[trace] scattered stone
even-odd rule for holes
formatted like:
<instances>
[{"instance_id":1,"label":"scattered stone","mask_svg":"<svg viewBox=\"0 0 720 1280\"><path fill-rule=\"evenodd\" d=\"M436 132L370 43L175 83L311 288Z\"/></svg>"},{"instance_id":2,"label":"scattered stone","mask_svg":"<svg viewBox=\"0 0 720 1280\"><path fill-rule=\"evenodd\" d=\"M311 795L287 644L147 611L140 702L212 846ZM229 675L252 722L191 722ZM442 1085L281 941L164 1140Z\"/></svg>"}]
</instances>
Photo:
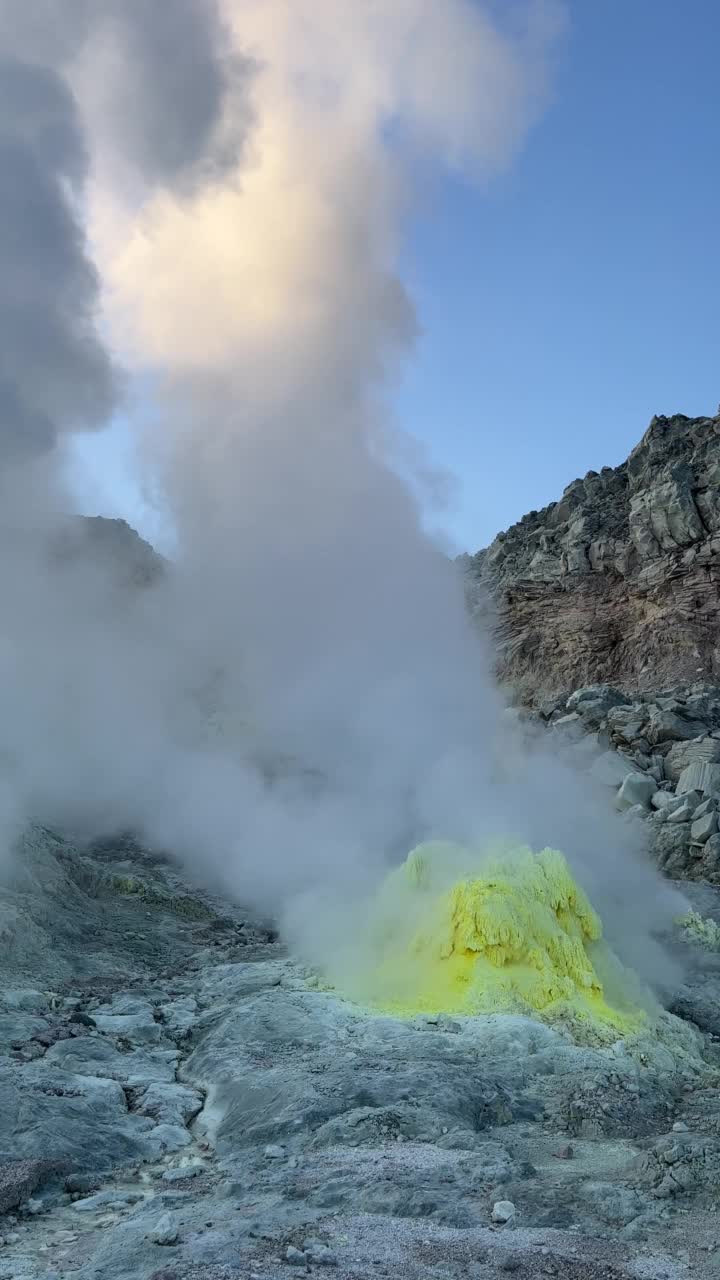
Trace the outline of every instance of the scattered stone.
<instances>
[{"instance_id":1,"label":"scattered stone","mask_svg":"<svg viewBox=\"0 0 720 1280\"><path fill-rule=\"evenodd\" d=\"M651 799L651 806L657 810L671 810L679 807L686 801L681 797L676 797L673 791L657 789Z\"/></svg>"},{"instance_id":2,"label":"scattered stone","mask_svg":"<svg viewBox=\"0 0 720 1280\"><path fill-rule=\"evenodd\" d=\"M630 773L624 778L617 795L617 806L623 810L637 805L645 807L649 805L657 789L656 781L640 773Z\"/></svg>"},{"instance_id":3,"label":"scattered stone","mask_svg":"<svg viewBox=\"0 0 720 1280\"><path fill-rule=\"evenodd\" d=\"M303 1266L307 1264L306 1254L292 1245L289 1245L286 1250L285 1259L290 1265Z\"/></svg>"},{"instance_id":4,"label":"scattered stone","mask_svg":"<svg viewBox=\"0 0 720 1280\"><path fill-rule=\"evenodd\" d=\"M10 989L3 992L0 998L0 1003L8 1009L29 1012L44 1012L49 1008L50 998L48 994L32 988L23 989Z\"/></svg>"},{"instance_id":5,"label":"scattered stone","mask_svg":"<svg viewBox=\"0 0 720 1280\"><path fill-rule=\"evenodd\" d=\"M565 1160L573 1159L574 1154L573 1146L566 1144L557 1149L553 1154L555 1158Z\"/></svg>"},{"instance_id":6,"label":"scattered stone","mask_svg":"<svg viewBox=\"0 0 720 1280\"><path fill-rule=\"evenodd\" d=\"M145 1141L152 1149L156 1157L174 1153L181 1150L191 1144L192 1138L187 1129L182 1124L171 1124L162 1122L156 1125L145 1135Z\"/></svg>"},{"instance_id":7,"label":"scattered stone","mask_svg":"<svg viewBox=\"0 0 720 1280\"><path fill-rule=\"evenodd\" d=\"M92 1019L96 1028L102 1032L122 1037L140 1044L152 1043L156 1044L162 1039L162 1028L151 1017L149 1021L144 1014L136 1015L117 1015L93 1013Z\"/></svg>"},{"instance_id":8,"label":"scattered stone","mask_svg":"<svg viewBox=\"0 0 720 1280\"><path fill-rule=\"evenodd\" d=\"M307 1262L316 1266L334 1267L338 1265L338 1260L336 1254L323 1242L314 1238L310 1238L303 1241L303 1251Z\"/></svg>"},{"instance_id":9,"label":"scattered stone","mask_svg":"<svg viewBox=\"0 0 720 1280\"><path fill-rule=\"evenodd\" d=\"M76 1200L73 1205L73 1210L82 1213L89 1213L101 1208L114 1207L121 1207L129 1203L136 1202L143 1197L138 1193L124 1193L116 1189L108 1189L82 1199Z\"/></svg>"},{"instance_id":10,"label":"scattered stone","mask_svg":"<svg viewBox=\"0 0 720 1280\"><path fill-rule=\"evenodd\" d=\"M150 1116L160 1122L181 1127L189 1123L202 1110L203 1096L196 1090L175 1082L156 1082L148 1086L138 1101L137 1110L139 1114Z\"/></svg>"},{"instance_id":11,"label":"scattered stone","mask_svg":"<svg viewBox=\"0 0 720 1280\"><path fill-rule=\"evenodd\" d=\"M99 1176L96 1174L80 1174L74 1173L67 1176L64 1181L65 1190L70 1193L79 1193L83 1195L96 1191L99 1187Z\"/></svg>"},{"instance_id":12,"label":"scattered stone","mask_svg":"<svg viewBox=\"0 0 720 1280\"><path fill-rule=\"evenodd\" d=\"M593 763L589 771L591 777L601 783L612 787L616 787L623 783L624 779L634 772L632 764L617 753L612 751L607 751L598 757Z\"/></svg>"},{"instance_id":13,"label":"scattered stone","mask_svg":"<svg viewBox=\"0 0 720 1280\"><path fill-rule=\"evenodd\" d=\"M681 772L676 789L678 795L697 791L704 795L720 796L720 764L695 763L689 765Z\"/></svg>"},{"instance_id":14,"label":"scattered stone","mask_svg":"<svg viewBox=\"0 0 720 1280\"><path fill-rule=\"evenodd\" d=\"M693 817L695 810L694 802L686 802L681 804L668 813L667 819L668 823L678 824L690 822Z\"/></svg>"},{"instance_id":15,"label":"scattered stone","mask_svg":"<svg viewBox=\"0 0 720 1280\"><path fill-rule=\"evenodd\" d=\"M668 875L680 875L686 870L690 837L690 821L673 823L669 821L655 829L653 843L653 851L659 866L665 870Z\"/></svg>"},{"instance_id":16,"label":"scattered stone","mask_svg":"<svg viewBox=\"0 0 720 1280\"><path fill-rule=\"evenodd\" d=\"M627 701L625 697L618 689L606 684L599 684L577 690L567 699L566 708L567 712L576 712L590 728L596 728L600 725L612 708Z\"/></svg>"},{"instance_id":17,"label":"scattered stone","mask_svg":"<svg viewBox=\"0 0 720 1280\"><path fill-rule=\"evenodd\" d=\"M720 741L711 737L705 737L695 740L673 744L666 756L664 762L664 769L665 775L670 781L677 783L684 769L693 764L714 763L720 763Z\"/></svg>"},{"instance_id":18,"label":"scattered stone","mask_svg":"<svg viewBox=\"0 0 720 1280\"><path fill-rule=\"evenodd\" d=\"M267 1159L277 1160L285 1158L286 1154L285 1148L277 1144L267 1144L264 1149L264 1154Z\"/></svg>"},{"instance_id":19,"label":"scattered stone","mask_svg":"<svg viewBox=\"0 0 720 1280\"><path fill-rule=\"evenodd\" d=\"M584 723L581 717L575 711L560 717L552 722L552 728L554 732L558 732L572 741L580 741L584 736L586 731Z\"/></svg>"},{"instance_id":20,"label":"scattered stone","mask_svg":"<svg viewBox=\"0 0 720 1280\"><path fill-rule=\"evenodd\" d=\"M176 1243L179 1237L179 1228L169 1212L161 1216L145 1235L150 1242L160 1246L170 1246Z\"/></svg>"},{"instance_id":21,"label":"scattered stone","mask_svg":"<svg viewBox=\"0 0 720 1280\"><path fill-rule=\"evenodd\" d=\"M185 1166L178 1166L165 1170L162 1174L162 1179L164 1182L171 1183L192 1179L199 1175L202 1171L202 1166L198 1165L189 1165Z\"/></svg>"},{"instance_id":22,"label":"scattered stone","mask_svg":"<svg viewBox=\"0 0 720 1280\"><path fill-rule=\"evenodd\" d=\"M513 1202L506 1200L496 1201L493 1206L491 1216L493 1222L501 1224L507 1223L515 1217L516 1213L516 1208Z\"/></svg>"},{"instance_id":23,"label":"scattered stone","mask_svg":"<svg viewBox=\"0 0 720 1280\"><path fill-rule=\"evenodd\" d=\"M651 816L655 820L665 820L666 814L655 811L650 815L648 810L644 805L637 803L621 812L624 823L644 822Z\"/></svg>"},{"instance_id":24,"label":"scattered stone","mask_svg":"<svg viewBox=\"0 0 720 1280\"><path fill-rule=\"evenodd\" d=\"M692 822L691 831L691 841L694 843L703 844L713 835L717 833L718 827L718 819L717 815L714 811L708 813Z\"/></svg>"},{"instance_id":25,"label":"scattered stone","mask_svg":"<svg viewBox=\"0 0 720 1280\"><path fill-rule=\"evenodd\" d=\"M146 999L127 993L117 993L108 1003L98 1006L93 1012L93 1016L99 1015L108 1016L130 1016L140 1018L145 1022L154 1022L154 1012L152 1004Z\"/></svg>"},{"instance_id":26,"label":"scattered stone","mask_svg":"<svg viewBox=\"0 0 720 1280\"><path fill-rule=\"evenodd\" d=\"M704 725L698 721L689 720L682 716L654 705L650 710L649 720L645 731L651 745L673 741L680 741L694 738L704 733Z\"/></svg>"}]
</instances>

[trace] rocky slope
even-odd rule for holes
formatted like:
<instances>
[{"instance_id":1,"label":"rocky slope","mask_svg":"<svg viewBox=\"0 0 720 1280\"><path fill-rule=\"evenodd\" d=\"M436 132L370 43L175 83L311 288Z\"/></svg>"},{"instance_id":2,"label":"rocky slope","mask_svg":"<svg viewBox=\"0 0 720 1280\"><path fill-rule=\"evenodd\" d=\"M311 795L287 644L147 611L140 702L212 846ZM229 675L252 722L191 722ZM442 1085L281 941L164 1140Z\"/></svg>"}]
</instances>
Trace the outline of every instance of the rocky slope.
<instances>
[{"instance_id":1,"label":"rocky slope","mask_svg":"<svg viewBox=\"0 0 720 1280\"><path fill-rule=\"evenodd\" d=\"M531 705L592 683L609 682L627 691L640 692L720 677L718 622L720 602L720 417L691 419L678 415L654 418L637 447L621 466L590 473L568 485L559 501L529 514L465 564L472 578L488 585L499 609L500 673Z\"/></svg>"}]
</instances>

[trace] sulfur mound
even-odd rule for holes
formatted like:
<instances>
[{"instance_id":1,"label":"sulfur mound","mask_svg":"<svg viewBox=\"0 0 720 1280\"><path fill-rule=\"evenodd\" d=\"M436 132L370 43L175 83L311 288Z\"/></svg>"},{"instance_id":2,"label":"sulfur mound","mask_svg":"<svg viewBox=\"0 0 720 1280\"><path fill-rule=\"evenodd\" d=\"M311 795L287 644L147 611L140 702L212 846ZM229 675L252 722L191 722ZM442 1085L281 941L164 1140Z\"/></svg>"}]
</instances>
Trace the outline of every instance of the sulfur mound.
<instances>
[{"instance_id":1,"label":"sulfur mound","mask_svg":"<svg viewBox=\"0 0 720 1280\"><path fill-rule=\"evenodd\" d=\"M518 1013L569 1026L577 1038L607 1041L638 1031L646 1018L634 1001L634 982L602 943L602 923L574 878L562 853L548 848L535 855L530 849L497 846L482 853L446 843L420 845L384 882L372 908L367 937L372 958L355 973L348 995L394 1014L441 1013L467 1014Z\"/></svg>"}]
</instances>

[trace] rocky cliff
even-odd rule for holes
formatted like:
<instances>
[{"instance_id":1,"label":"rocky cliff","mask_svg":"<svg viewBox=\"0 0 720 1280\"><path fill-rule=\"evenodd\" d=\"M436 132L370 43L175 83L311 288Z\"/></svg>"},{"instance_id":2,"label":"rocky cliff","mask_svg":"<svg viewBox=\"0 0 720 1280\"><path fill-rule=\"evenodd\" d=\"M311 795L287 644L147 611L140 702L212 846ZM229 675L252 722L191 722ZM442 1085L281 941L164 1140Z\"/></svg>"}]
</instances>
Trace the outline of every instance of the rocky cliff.
<instances>
[{"instance_id":1,"label":"rocky cliff","mask_svg":"<svg viewBox=\"0 0 720 1280\"><path fill-rule=\"evenodd\" d=\"M622 465L587 474L568 485L559 501L527 515L466 563L471 577L490 586L499 614L500 674L518 689L523 700L536 705L590 683L605 681L635 693L671 685L720 680L718 625L720 598L720 418L655 417L638 445Z\"/></svg>"}]
</instances>

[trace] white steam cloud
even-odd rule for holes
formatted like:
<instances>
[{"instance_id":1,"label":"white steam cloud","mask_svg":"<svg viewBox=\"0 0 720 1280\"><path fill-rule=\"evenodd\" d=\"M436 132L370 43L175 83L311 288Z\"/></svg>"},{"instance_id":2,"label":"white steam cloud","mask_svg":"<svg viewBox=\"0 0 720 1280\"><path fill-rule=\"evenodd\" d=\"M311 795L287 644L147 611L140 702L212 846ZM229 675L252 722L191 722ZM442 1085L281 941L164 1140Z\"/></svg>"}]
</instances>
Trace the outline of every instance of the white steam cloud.
<instances>
[{"instance_id":1,"label":"white steam cloud","mask_svg":"<svg viewBox=\"0 0 720 1280\"><path fill-rule=\"evenodd\" d=\"M397 274L398 245L414 195L434 172L451 169L481 181L509 162L541 107L559 14L551 5L507 6L502 27L476 0L215 0L0 0L0 45L15 69L5 81L0 139L5 184L28 172L38 187L36 249L22 239L22 212L3 202L21 250L0 282L0 316L10 325L22 298L30 298L22 340L0 364L2 522L18 530L1 541L0 580L7 620L0 651L0 750L6 763L6 826L31 816L91 833L123 825L169 847L236 895L277 911L321 887L346 897L419 839L434 836L472 840L500 833L563 847L630 959L657 977L660 959L649 938L670 900L606 805L546 751L523 752L506 728L489 661L464 609L461 584L447 556L424 535L415 501L388 462L395 449L383 405L384 387L418 329L413 308ZM90 321L96 281L83 245L84 224L103 283L104 331L127 373L152 382L158 426L141 450L177 536L177 561L150 589L131 593L70 541L61 560L48 550L47 526L61 522L58 433L91 425L109 413L116 382Z\"/></svg>"}]
</instances>

